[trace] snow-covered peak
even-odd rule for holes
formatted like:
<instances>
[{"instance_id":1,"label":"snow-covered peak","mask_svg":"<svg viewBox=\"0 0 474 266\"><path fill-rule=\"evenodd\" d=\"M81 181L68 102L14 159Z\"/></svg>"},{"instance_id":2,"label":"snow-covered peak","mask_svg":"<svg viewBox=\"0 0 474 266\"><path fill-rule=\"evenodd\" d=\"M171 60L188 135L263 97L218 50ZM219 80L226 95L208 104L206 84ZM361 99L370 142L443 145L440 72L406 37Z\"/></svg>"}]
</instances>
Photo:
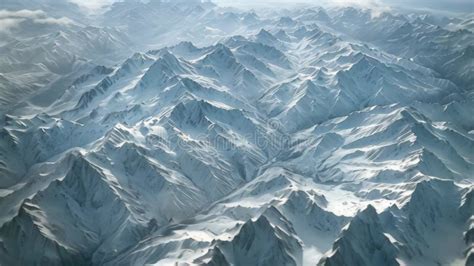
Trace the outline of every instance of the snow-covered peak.
<instances>
[{"instance_id":1,"label":"snow-covered peak","mask_svg":"<svg viewBox=\"0 0 474 266\"><path fill-rule=\"evenodd\" d=\"M286 233L271 224L265 216L261 216L255 221L247 221L241 228L238 234L230 241L223 241L216 243L219 249L230 264L243 265L253 264L260 265L274 264L279 265L299 265L302 261L302 250L301 243L293 236ZM212 259L215 260L214 256Z\"/></svg>"},{"instance_id":2,"label":"snow-covered peak","mask_svg":"<svg viewBox=\"0 0 474 266\"><path fill-rule=\"evenodd\" d=\"M357 214L351 221L347 227L342 231L341 236L334 244L333 248L317 265L344 265L348 264L365 265L400 265L396 258L397 254L397 250L391 242L390 238L385 235L376 211L370 204L366 209Z\"/></svg>"},{"instance_id":3,"label":"snow-covered peak","mask_svg":"<svg viewBox=\"0 0 474 266\"><path fill-rule=\"evenodd\" d=\"M327 9L296 5L286 10L283 4L266 9L244 10L223 7L204 1L127 1L114 3L101 13L86 15L75 9L66 13L67 6L50 0L7 1L7 10L0 11L0 24L7 20L7 30L0 29L0 205L0 265L68 264L127 265L405 265L431 265L470 264L473 259L473 233L474 119L472 19L436 16L423 11L386 10L346 7ZM34 7L43 11L21 10Z\"/></svg>"}]
</instances>

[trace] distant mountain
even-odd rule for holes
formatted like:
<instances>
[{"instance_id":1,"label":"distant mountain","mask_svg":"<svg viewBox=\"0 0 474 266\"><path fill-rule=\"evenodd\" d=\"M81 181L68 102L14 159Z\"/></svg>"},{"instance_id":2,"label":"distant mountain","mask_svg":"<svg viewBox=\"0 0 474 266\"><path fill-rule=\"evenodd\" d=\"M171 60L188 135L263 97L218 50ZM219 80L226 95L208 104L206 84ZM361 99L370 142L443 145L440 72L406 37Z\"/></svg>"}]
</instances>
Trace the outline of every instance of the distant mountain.
<instances>
[{"instance_id":1,"label":"distant mountain","mask_svg":"<svg viewBox=\"0 0 474 266\"><path fill-rule=\"evenodd\" d=\"M73 4L62 2L56 6L50 1L6 1L9 16L24 8L41 8L41 19L66 17L71 23L42 25L25 19L12 31L3 31L0 46L0 241L0 265L176 265L472 265L473 256L474 99L472 74L474 34L467 20L419 12L408 13L397 10L382 13L350 7L329 9L302 7L286 10L246 11L219 7L207 1L126 1L114 3L103 14L87 14Z\"/></svg>"}]
</instances>

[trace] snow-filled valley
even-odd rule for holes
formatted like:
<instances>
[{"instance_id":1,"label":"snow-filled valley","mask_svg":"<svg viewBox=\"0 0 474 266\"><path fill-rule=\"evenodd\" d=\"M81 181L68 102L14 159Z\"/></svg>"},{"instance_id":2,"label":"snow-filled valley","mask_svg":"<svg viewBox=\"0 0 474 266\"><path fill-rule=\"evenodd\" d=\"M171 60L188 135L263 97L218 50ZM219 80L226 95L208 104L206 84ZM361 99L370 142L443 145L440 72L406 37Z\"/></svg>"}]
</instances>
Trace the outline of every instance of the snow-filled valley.
<instances>
[{"instance_id":1,"label":"snow-filled valley","mask_svg":"<svg viewBox=\"0 0 474 266\"><path fill-rule=\"evenodd\" d=\"M424 11L390 10L379 13L374 10L356 7L320 7L304 6L255 10L227 8L205 1L124 1L114 3L100 14L87 14L78 5L65 1L39 0L7 0L0 2L0 21L17 21L17 25L0 31L0 265L417 265L474 265L474 34L472 13L458 17Z\"/></svg>"}]
</instances>

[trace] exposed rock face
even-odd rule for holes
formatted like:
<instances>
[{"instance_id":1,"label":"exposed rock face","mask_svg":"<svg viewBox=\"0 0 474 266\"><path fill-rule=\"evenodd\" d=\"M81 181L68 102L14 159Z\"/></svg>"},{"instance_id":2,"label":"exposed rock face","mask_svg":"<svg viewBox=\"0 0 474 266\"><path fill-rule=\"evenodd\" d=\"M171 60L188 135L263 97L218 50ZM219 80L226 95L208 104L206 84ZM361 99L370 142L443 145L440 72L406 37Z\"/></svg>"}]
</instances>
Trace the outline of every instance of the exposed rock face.
<instances>
[{"instance_id":1,"label":"exposed rock face","mask_svg":"<svg viewBox=\"0 0 474 266\"><path fill-rule=\"evenodd\" d=\"M474 178L473 20L396 9L380 13L355 7L274 9L270 12L224 9L207 1L118 1L96 16L85 15L74 3L49 0L1 0L0 27L13 21L15 26L0 29L0 265L313 265L425 265L474 264Z\"/></svg>"},{"instance_id":2,"label":"exposed rock face","mask_svg":"<svg viewBox=\"0 0 474 266\"><path fill-rule=\"evenodd\" d=\"M317 265L399 265L396 259L397 255L397 250L391 242L389 238L385 235L376 211L370 204L365 210L357 214L351 221L347 227L342 231L341 236L334 244L332 249Z\"/></svg>"}]
</instances>

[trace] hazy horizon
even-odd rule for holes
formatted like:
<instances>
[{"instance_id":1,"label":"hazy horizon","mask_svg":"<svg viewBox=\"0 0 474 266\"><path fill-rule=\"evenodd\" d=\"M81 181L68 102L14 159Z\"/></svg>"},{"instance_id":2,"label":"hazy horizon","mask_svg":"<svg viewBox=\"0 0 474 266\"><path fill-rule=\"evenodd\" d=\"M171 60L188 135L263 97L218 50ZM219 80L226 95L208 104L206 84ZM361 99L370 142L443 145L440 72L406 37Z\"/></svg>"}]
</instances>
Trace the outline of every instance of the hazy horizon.
<instances>
[{"instance_id":1,"label":"hazy horizon","mask_svg":"<svg viewBox=\"0 0 474 266\"><path fill-rule=\"evenodd\" d=\"M325 0L321 1L307 0L261 0L257 1L235 0L214 0L210 1L222 6L245 8L272 7L276 5L285 5L289 7L301 5L326 6L354 6L370 8L388 8L393 7L409 9L429 10L443 12L451 12L474 13L474 2L467 0L456 0L452 1L446 0L439 0L435 1L423 0L412 1L406 0ZM92 0L87 2L79 0L69 0L69 1L92 10L96 10L115 2L126 1L124 0ZM276 6L283 8L286 6Z\"/></svg>"},{"instance_id":2,"label":"hazy horizon","mask_svg":"<svg viewBox=\"0 0 474 266\"><path fill-rule=\"evenodd\" d=\"M0 265L127 265L288 266L474 265L474 20L471 1L463 0L450 1L366 0L255 0L175 0L0 0L0 209Z\"/></svg>"}]
</instances>

